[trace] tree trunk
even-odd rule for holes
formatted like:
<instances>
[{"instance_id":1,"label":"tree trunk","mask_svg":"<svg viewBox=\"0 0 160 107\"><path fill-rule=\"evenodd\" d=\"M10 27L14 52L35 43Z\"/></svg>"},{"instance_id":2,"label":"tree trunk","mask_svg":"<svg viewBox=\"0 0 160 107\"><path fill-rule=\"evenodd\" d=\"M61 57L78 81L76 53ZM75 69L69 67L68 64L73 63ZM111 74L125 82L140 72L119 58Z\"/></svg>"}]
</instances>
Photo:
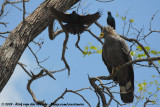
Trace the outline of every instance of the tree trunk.
<instances>
[{"instance_id":1,"label":"tree trunk","mask_svg":"<svg viewBox=\"0 0 160 107\"><path fill-rule=\"evenodd\" d=\"M0 93L10 78L22 54L30 42L36 37L44 30L45 30L48 25L53 22L54 18L54 14L50 11L50 9L53 5L57 10L61 11L65 11L69 9L72 6L80 0L46 0L30 15L25 19L25 21L20 23L10 34L0 49ZM51 2L48 2L49 1Z\"/></svg>"}]
</instances>

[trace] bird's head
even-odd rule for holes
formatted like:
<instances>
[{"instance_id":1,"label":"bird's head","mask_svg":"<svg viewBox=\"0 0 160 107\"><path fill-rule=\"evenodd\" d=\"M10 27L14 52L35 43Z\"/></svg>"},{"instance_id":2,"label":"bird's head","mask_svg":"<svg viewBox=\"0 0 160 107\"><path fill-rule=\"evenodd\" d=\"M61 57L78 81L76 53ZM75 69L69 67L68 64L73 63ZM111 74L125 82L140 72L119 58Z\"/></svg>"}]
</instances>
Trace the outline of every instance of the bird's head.
<instances>
[{"instance_id":1,"label":"bird's head","mask_svg":"<svg viewBox=\"0 0 160 107\"><path fill-rule=\"evenodd\" d=\"M100 39L106 38L104 37L108 35L114 35L112 36L117 35L114 29L110 26L104 26L100 35L99 36Z\"/></svg>"},{"instance_id":2,"label":"bird's head","mask_svg":"<svg viewBox=\"0 0 160 107\"><path fill-rule=\"evenodd\" d=\"M76 14L76 11L73 11L72 14Z\"/></svg>"},{"instance_id":3,"label":"bird's head","mask_svg":"<svg viewBox=\"0 0 160 107\"><path fill-rule=\"evenodd\" d=\"M110 10L109 12L108 10L108 16L112 15L111 14Z\"/></svg>"},{"instance_id":4,"label":"bird's head","mask_svg":"<svg viewBox=\"0 0 160 107\"><path fill-rule=\"evenodd\" d=\"M100 39L103 39L104 37L104 33L102 31L99 36Z\"/></svg>"}]
</instances>

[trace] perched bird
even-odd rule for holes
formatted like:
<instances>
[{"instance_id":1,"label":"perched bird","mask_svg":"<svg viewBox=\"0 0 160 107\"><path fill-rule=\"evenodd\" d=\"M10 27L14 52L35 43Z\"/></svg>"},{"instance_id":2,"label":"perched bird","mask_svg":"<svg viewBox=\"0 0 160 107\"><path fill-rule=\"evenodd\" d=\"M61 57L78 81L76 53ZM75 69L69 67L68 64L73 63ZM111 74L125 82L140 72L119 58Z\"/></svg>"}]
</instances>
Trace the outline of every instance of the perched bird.
<instances>
[{"instance_id":1,"label":"perched bird","mask_svg":"<svg viewBox=\"0 0 160 107\"><path fill-rule=\"evenodd\" d=\"M72 34L78 34L78 33L80 34L89 26L99 19L101 15L100 12L96 12L95 14L83 16L76 13L76 11L74 11L70 14L68 14L61 12L57 10L53 7L52 6L51 10L53 13L55 17L58 21L66 23L63 27L63 30L68 32Z\"/></svg>"},{"instance_id":2,"label":"perched bird","mask_svg":"<svg viewBox=\"0 0 160 107\"><path fill-rule=\"evenodd\" d=\"M115 21L111 14L111 12L108 12L107 23L109 26L110 24L111 28L112 26L115 31Z\"/></svg>"},{"instance_id":3,"label":"perched bird","mask_svg":"<svg viewBox=\"0 0 160 107\"><path fill-rule=\"evenodd\" d=\"M124 103L129 103L133 102L134 98L134 79L133 66L132 64L127 66L120 69L118 68L124 64L132 60L132 58L130 54L129 55L129 50L128 46L123 38L122 38L117 34L113 28L109 26L105 26L102 31L100 35L100 38L104 38L104 42L102 50L102 57L103 61L107 67L110 74L110 76L114 76L113 79L114 82L119 83L120 89L120 94L121 98ZM116 75L113 74L117 73L116 74Z\"/></svg>"}]
</instances>

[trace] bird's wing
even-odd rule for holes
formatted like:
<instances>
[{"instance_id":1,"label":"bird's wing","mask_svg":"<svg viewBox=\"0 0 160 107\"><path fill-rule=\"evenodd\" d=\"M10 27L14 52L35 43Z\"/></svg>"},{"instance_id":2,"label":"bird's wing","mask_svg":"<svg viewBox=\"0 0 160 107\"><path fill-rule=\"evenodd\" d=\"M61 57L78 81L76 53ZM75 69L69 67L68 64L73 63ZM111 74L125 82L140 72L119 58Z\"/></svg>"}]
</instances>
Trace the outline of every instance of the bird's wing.
<instances>
[{"instance_id":1,"label":"bird's wing","mask_svg":"<svg viewBox=\"0 0 160 107\"><path fill-rule=\"evenodd\" d=\"M115 20L116 19L112 18L113 27L115 30Z\"/></svg>"},{"instance_id":2,"label":"bird's wing","mask_svg":"<svg viewBox=\"0 0 160 107\"><path fill-rule=\"evenodd\" d=\"M107 57L107 53L104 48L102 51L102 59L105 64L107 67L110 74L111 76L112 72L112 66L109 62L108 58Z\"/></svg>"},{"instance_id":3,"label":"bird's wing","mask_svg":"<svg viewBox=\"0 0 160 107\"><path fill-rule=\"evenodd\" d=\"M127 74L123 74L123 76L127 76L123 78L129 78L129 80L125 83L121 83L119 84L120 88L120 92L122 92L120 95L121 95L121 98L124 103L129 103L133 102L134 96L134 75L133 70L133 66L132 64L128 66L124 69L128 71L126 72L122 72ZM129 52L129 49L127 44L124 39L121 38L120 41L121 47L124 53L125 59L123 60L127 61L127 62L132 60L132 58ZM128 92L126 93L122 94L124 93L123 92Z\"/></svg>"},{"instance_id":4,"label":"bird's wing","mask_svg":"<svg viewBox=\"0 0 160 107\"><path fill-rule=\"evenodd\" d=\"M51 10L57 20L62 22L69 23L71 22L71 14L64 14L64 13L57 10L53 7L52 6Z\"/></svg>"},{"instance_id":5,"label":"bird's wing","mask_svg":"<svg viewBox=\"0 0 160 107\"><path fill-rule=\"evenodd\" d=\"M113 17L110 19L111 18L107 18L107 24L114 28L115 30L115 21Z\"/></svg>"},{"instance_id":6,"label":"bird's wing","mask_svg":"<svg viewBox=\"0 0 160 107\"><path fill-rule=\"evenodd\" d=\"M84 24L89 25L93 23L99 19L101 15L100 12L97 12L94 14L83 16L80 15L79 17L81 17L79 19L81 24Z\"/></svg>"},{"instance_id":7,"label":"bird's wing","mask_svg":"<svg viewBox=\"0 0 160 107\"><path fill-rule=\"evenodd\" d=\"M123 51L127 59L127 61L131 61L132 59L132 58L129 52L130 51L127 44L124 39L123 40L120 36L119 39L120 37L119 41L120 39L120 44Z\"/></svg>"}]
</instances>

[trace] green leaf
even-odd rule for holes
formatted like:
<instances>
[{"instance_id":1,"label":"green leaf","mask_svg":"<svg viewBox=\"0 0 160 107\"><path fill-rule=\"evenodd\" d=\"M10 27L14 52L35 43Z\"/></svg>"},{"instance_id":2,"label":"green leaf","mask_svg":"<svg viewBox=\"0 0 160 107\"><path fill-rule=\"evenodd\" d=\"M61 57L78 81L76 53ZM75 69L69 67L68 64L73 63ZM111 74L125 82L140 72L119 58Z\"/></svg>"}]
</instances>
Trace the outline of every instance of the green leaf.
<instances>
[{"instance_id":1,"label":"green leaf","mask_svg":"<svg viewBox=\"0 0 160 107\"><path fill-rule=\"evenodd\" d=\"M102 49L100 49L100 53L102 53Z\"/></svg>"},{"instance_id":2,"label":"green leaf","mask_svg":"<svg viewBox=\"0 0 160 107\"><path fill-rule=\"evenodd\" d=\"M132 57L134 54L134 52L132 51L130 53Z\"/></svg>"},{"instance_id":3,"label":"green leaf","mask_svg":"<svg viewBox=\"0 0 160 107\"><path fill-rule=\"evenodd\" d=\"M131 23L134 22L134 19L131 19L130 21Z\"/></svg>"},{"instance_id":4,"label":"green leaf","mask_svg":"<svg viewBox=\"0 0 160 107\"><path fill-rule=\"evenodd\" d=\"M152 92L147 93L150 94L152 94Z\"/></svg>"},{"instance_id":5,"label":"green leaf","mask_svg":"<svg viewBox=\"0 0 160 107\"><path fill-rule=\"evenodd\" d=\"M85 48L85 51L89 50L88 49L87 45Z\"/></svg>"},{"instance_id":6,"label":"green leaf","mask_svg":"<svg viewBox=\"0 0 160 107\"><path fill-rule=\"evenodd\" d=\"M124 20L126 19L126 15L124 18L122 15L121 19Z\"/></svg>"},{"instance_id":7,"label":"green leaf","mask_svg":"<svg viewBox=\"0 0 160 107\"><path fill-rule=\"evenodd\" d=\"M137 49L140 51L142 51L142 48L139 46L137 46Z\"/></svg>"},{"instance_id":8,"label":"green leaf","mask_svg":"<svg viewBox=\"0 0 160 107\"><path fill-rule=\"evenodd\" d=\"M139 92L143 90L143 88L141 84L138 84L139 89L138 90Z\"/></svg>"},{"instance_id":9,"label":"green leaf","mask_svg":"<svg viewBox=\"0 0 160 107\"><path fill-rule=\"evenodd\" d=\"M87 53L85 50L84 53L81 53L85 56L83 56L84 58L87 54Z\"/></svg>"},{"instance_id":10,"label":"green leaf","mask_svg":"<svg viewBox=\"0 0 160 107\"><path fill-rule=\"evenodd\" d=\"M142 86L146 86L147 84L145 81L143 84L142 82Z\"/></svg>"},{"instance_id":11,"label":"green leaf","mask_svg":"<svg viewBox=\"0 0 160 107\"><path fill-rule=\"evenodd\" d=\"M91 46L90 49L98 50L97 49L97 47L93 46Z\"/></svg>"},{"instance_id":12,"label":"green leaf","mask_svg":"<svg viewBox=\"0 0 160 107\"><path fill-rule=\"evenodd\" d=\"M91 41L90 43L89 41L89 45L92 45Z\"/></svg>"},{"instance_id":13,"label":"green leaf","mask_svg":"<svg viewBox=\"0 0 160 107\"><path fill-rule=\"evenodd\" d=\"M153 82L150 82L150 84L153 84Z\"/></svg>"},{"instance_id":14,"label":"green leaf","mask_svg":"<svg viewBox=\"0 0 160 107\"><path fill-rule=\"evenodd\" d=\"M158 60L158 63L160 63L160 60Z\"/></svg>"},{"instance_id":15,"label":"green leaf","mask_svg":"<svg viewBox=\"0 0 160 107\"><path fill-rule=\"evenodd\" d=\"M154 77L155 77L155 75L151 76Z\"/></svg>"},{"instance_id":16,"label":"green leaf","mask_svg":"<svg viewBox=\"0 0 160 107\"><path fill-rule=\"evenodd\" d=\"M158 83L155 79L154 83L155 82L157 86L158 84Z\"/></svg>"},{"instance_id":17,"label":"green leaf","mask_svg":"<svg viewBox=\"0 0 160 107\"><path fill-rule=\"evenodd\" d=\"M139 84L138 83L138 87L141 87L143 85Z\"/></svg>"},{"instance_id":18,"label":"green leaf","mask_svg":"<svg viewBox=\"0 0 160 107\"><path fill-rule=\"evenodd\" d=\"M91 52L87 52L88 56L92 53Z\"/></svg>"},{"instance_id":19,"label":"green leaf","mask_svg":"<svg viewBox=\"0 0 160 107\"><path fill-rule=\"evenodd\" d=\"M157 102L153 101L151 102L154 104Z\"/></svg>"},{"instance_id":20,"label":"green leaf","mask_svg":"<svg viewBox=\"0 0 160 107\"><path fill-rule=\"evenodd\" d=\"M157 90L160 90L159 86L158 88L157 86Z\"/></svg>"},{"instance_id":21,"label":"green leaf","mask_svg":"<svg viewBox=\"0 0 160 107\"><path fill-rule=\"evenodd\" d=\"M103 52L101 50L97 50L97 53L101 54Z\"/></svg>"},{"instance_id":22,"label":"green leaf","mask_svg":"<svg viewBox=\"0 0 160 107\"><path fill-rule=\"evenodd\" d=\"M140 58L144 57L144 54L138 54L138 58Z\"/></svg>"},{"instance_id":23,"label":"green leaf","mask_svg":"<svg viewBox=\"0 0 160 107\"><path fill-rule=\"evenodd\" d=\"M157 51L153 50L151 50L151 53L155 55L159 54L158 53Z\"/></svg>"},{"instance_id":24,"label":"green leaf","mask_svg":"<svg viewBox=\"0 0 160 107\"><path fill-rule=\"evenodd\" d=\"M144 47L147 51L148 53L150 51L150 47L146 46Z\"/></svg>"},{"instance_id":25,"label":"green leaf","mask_svg":"<svg viewBox=\"0 0 160 107\"><path fill-rule=\"evenodd\" d=\"M154 95L154 97L157 97L157 95Z\"/></svg>"},{"instance_id":26,"label":"green leaf","mask_svg":"<svg viewBox=\"0 0 160 107\"><path fill-rule=\"evenodd\" d=\"M117 13L116 16L117 17L120 15Z\"/></svg>"}]
</instances>

